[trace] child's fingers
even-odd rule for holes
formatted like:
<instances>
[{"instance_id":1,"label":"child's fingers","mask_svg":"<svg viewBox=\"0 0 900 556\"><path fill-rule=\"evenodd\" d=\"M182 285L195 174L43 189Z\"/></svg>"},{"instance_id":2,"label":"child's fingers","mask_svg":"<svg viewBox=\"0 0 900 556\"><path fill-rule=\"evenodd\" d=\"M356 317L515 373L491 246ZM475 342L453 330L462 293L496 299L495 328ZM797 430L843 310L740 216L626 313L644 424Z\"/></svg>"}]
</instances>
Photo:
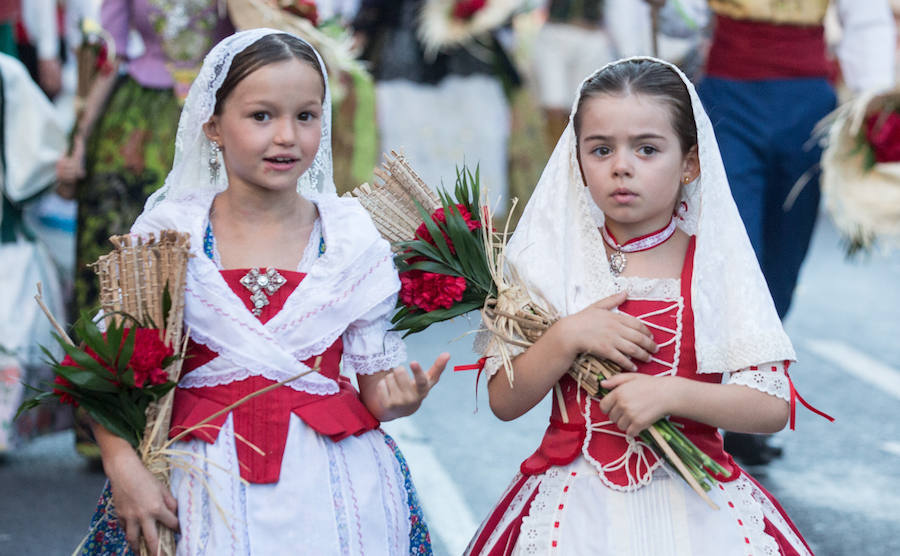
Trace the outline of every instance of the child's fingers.
<instances>
[{"instance_id":1,"label":"child's fingers","mask_svg":"<svg viewBox=\"0 0 900 556\"><path fill-rule=\"evenodd\" d=\"M126 520L126 541L135 553L140 553L140 544L141 528L139 520Z\"/></svg>"},{"instance_id":2,"label":"child's fingers","mask_svg":"<svg viewBox=\"0 0 900 556\"><path fill-rule=\"evenodd\" d=\"M652 336L643 332L639 329L623 325L621 328L621 334L623 337L636 344L649 353L654 353L658 351L658 347Z\"/></svg>"},{"instance_id":3,"label":"child's fingers","mask_svg":"<svg viewBox=\"0 0 900 556\"><path fill-rule=\"evenodd\" d=\"M610 378L602 380L600 384L602 387L607 389L612 390L618 386L639 378L636 374L621 373L613 376ZM610 396L603 397L604 400ZM602 399L601 403L602 406Z\"/></svg>"},{"instance_id":4,"label":"child's fingers","mask_svg":"<svg viewBox=\"0 0 900 556\"><path fill-rule=\"evenodd\" d=\"M649 361L652 354L641 346L626 338L620 338L615 342L616 349L632 360Z\"/></svg>"},{"instance_id":5,"label":"child's fingers","mask_svg":"<svg viewBox=\"0 0 900 556\"><path fill-rule=\"evenodd\" d=\"M143 520L141 529L143 536L149 550L149 554L156 555L158 551L158 534L155 520L151 518Z\"/></svg>"},{"instance_id":6,"label":"child's fingers","mask_svg":"<svg viewBox=\"0 0 900 556\"><path fill-rule=\"evenodd\" d=\"M410 362L410 367L417 392L421 395L427 393L430 388L430 383L429 378L422 369L421 365L417 362Z\"/></svg>"},{"instance_id":7,"label":"child's fingers","mask_svg":"<svg viewBox=\"0 0 900 556\"><path fill-rule=\"evenodd\" d=\"M439 355L427 373L428 375L430 386L434 386L440 378L450 358L450 353L444 352Z\"/></svg>"},{"instance_id":8,"label":"child's fingers","mask_svg":"<svg viewBox=\"0 0 900 556\"><path fill-rule=\"evenodd\" d=\"M652 339L652 334L650 330L641 320L629 315L618 312L617 317L621 323L628 327L637 331L643 335Z\"/></svg>"},{"instance_id":9,"label":"child's fingers","mask_svg":"<svg viewBox=\"0 0 900 556\"><path fill-rule=\"evenodd\" d=\"M597 354L601 357L609 360L617 365L621 368L626 370L633 371L637 369L637 366L625 354L614 348L611 353Z\"/></svg>"},{"instance_id":10,"label":"child's fingers","mask_svg":"<svg viewBox=\"0 0 900 556\"><path fill-rule=\"evenodd\" d=\"M177 502L175 498L169 490L165 489L163 493L164 498L164 502L167 508L175 515L177 514Z\"/></svg>"},{"instance_id":11,"label":"child's fingers","mask_svg":"<svg viewBox=\"0 0 900 556\"><path fill-rule=\"evenodd\" d=\"M611 310L622 304L627 298L627 292L619 292L595 302L593 306L600 309Z\"/></svg>"}]
</instances>

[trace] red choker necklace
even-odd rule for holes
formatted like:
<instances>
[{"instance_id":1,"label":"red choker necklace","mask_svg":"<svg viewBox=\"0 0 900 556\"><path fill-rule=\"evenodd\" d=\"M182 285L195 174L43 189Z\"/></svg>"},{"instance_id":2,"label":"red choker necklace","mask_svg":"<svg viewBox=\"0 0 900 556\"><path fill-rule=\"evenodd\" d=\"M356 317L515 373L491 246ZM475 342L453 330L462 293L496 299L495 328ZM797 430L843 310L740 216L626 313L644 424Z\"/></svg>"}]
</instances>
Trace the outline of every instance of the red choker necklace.
<instances>
[{"instance_id":1,"label":"red choker necklace","mask_svg":"<svg viewBox=\"0 0 900 556\"><path fill-rule=\"evenodd\" d=\"M619 276L625 269L627 262L625 253L633 253L647 250L657 246L663 243L673 235L676 229L676 223L673 217L665 227L651 233L630 240L620 245L609 231L605 225L599 229L604 240L609 246L615 250L609 257L610 269L615 276Z\"/></svg>"}]
</instances>

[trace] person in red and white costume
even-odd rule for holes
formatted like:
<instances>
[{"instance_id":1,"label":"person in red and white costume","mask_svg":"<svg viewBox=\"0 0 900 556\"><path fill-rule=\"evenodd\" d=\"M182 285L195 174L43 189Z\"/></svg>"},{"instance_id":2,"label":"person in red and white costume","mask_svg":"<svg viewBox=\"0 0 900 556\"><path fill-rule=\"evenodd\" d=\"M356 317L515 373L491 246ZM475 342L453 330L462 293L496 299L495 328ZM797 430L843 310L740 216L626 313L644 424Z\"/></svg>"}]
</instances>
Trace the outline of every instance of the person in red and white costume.
<instances>
[{"instance_id":1,"label":"person in red and white costume","mask_svg":"<svg viewBox=\"0 0 900 556\"><path fill-rule=\"evenodd\" d=\"M513 381L500 369L499 338L482 332L475 349L484 354L492 411L503 420L513 419L529 410L553 388L558 387L546 433L537 451L521 464L520 471L469 544L467 555L578 554L654 556L683 555L811 554L810 549L779 504L725 452L718 427L746 432L774 432L787 423L794 395L786 369L796 356L778 317L730 192L712 127L690 81L673 65L651 58L631 58L604 67L583 81L566 127L507 248L507 260L532 297L559 319L527 350L512 348ZM712 509L636 435L662 417L680 425L691 440L730 472L708 493L719 509ZM565 372L581 352L617 362L626 372L600 384L612 392L601 399L590 396Z\"/></svg>"},{"instance_id":2,"label":"person in red and white costume","mask_svg":"<svg viewBox=\"0 0 900 556\"><path fill-rule=\"evenodd\" d=\"M821 148L811 136L815 127L836 105L836 94L830 79L835 70L828 58L824 20L828 9L832 7L841 28L840 39L833 47L845 85L853 95L889 87L893 84L895 32L887 0L798 0L790 2L770 2L766 0L709 0L714 27L704 78L698 85L699 95L713 122L730 186L780 316L787 317L803 261L807 253L819 208L820 190L818 182ZM745 464L765 464L782 452L759 435L726 434L726 444Z\"/></svg>"},{"instance_id":3,"label":"person in red and white costume","mask_svg":"<svg viewBox=\"0 0 900 556\"><path fill-rule=\"evenodd\" d=\"M390 248L357 200L336 197L332 176L330 98L324 66L316 50L299 38L270 29L255 29L231 35L211 50L191 88L179 124L174 165L163 187L151 197L131 231L140 236L168 228L191 233L191 255L186 278L184 324L190 335L189 351L175 395L170 438L186 433L175 442L170 492L151 476L126 442L95 425L118 519L107 519L102 500L85 553L119 553L125 541L135 550L140 534L156 554L157 522L178 530L177 554L386 554L431 553L430 541L404 459L378 423L414 413L438 379L449 357L443 353L428 371L411 362L412 376L400 365L406 357L404 344L390 323L400 285ZM195 428L206 418L257 391L315 368L318 361L319 371L292 380L231 410L204 426ZM359 393L341 371L357 374Z\"/></svg>"}]
</instances>

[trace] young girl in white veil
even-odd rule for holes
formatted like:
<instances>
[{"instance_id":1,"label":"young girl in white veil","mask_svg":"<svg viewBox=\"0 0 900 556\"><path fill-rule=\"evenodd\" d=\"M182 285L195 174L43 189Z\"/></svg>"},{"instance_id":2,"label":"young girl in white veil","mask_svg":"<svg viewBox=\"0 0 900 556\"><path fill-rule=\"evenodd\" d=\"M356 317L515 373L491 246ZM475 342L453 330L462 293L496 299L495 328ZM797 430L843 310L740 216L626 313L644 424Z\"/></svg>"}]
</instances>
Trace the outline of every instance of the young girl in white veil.
<instances>
[{"instance_id":1,"label":"young girl in white veil","mask_svg":"<svg viewBox=\"0 0 900 556\"><path fill-rule=\"evenodd\" d=\"M412 362L412 377L399 365L406 357L400 336L387 330L400 285L389 248L357 201L337 198L332 180L329 95L324 67L315 49L295 36L258 28L228 37L211 51L189 93L179 125L174 166L163 188L151 198L131 231L140 235L171 228L192 234L185 298L185 328L190 334L188 356L176 391L170 436L195 428L173 446L188 466L174 465L170 492L151 476L127 442L96 425L104 463L117 516L103 516L103 499L85 553L119 553L125 543L135 550L142 536L155 555L158 522L178 530L177 554L387 554L430 553L430 542L403 457L392 440L378 428L379 422L414 413L440 375L449 357L442 354L428 372ZM320 370L254 398L198 429L197 423L249 394L309 370L320 356ZM343 369L357 374L360 392L339 372Z\"/></svg>"},{"instance_id":2,"label":"young girl in white veil","mask_svg":"<svg viewBox=\"0 0 900 556\"><path fill-rule=\"evenodd\" d=\"M808 546L776 501L724 452L718 428L747 432L775 432L787 422L793 392L786 369L796 355L781 325L730 193L712 128L691 84L677 68L655 59L636 58L610 64L583 81L567 126L508 245L508 263L535 299L541 299L561 318L532 346L512 359L514 381L497 372L496 339L483 334L479 347L486 354L491 408L504 421L523 415L559 383L561 396L555 396L549 426L539 449L521 464L520 472L471 541L467 554L531 554L686 555L810 554ZM708 493L719 509L713 510L636 436L658 419L669 416L694 443L732 473ZM592 398L566 372L578 354L587 352L617 362L625 372L600 384L612 392L601 399Z\"/></svg>"}]
</instances>

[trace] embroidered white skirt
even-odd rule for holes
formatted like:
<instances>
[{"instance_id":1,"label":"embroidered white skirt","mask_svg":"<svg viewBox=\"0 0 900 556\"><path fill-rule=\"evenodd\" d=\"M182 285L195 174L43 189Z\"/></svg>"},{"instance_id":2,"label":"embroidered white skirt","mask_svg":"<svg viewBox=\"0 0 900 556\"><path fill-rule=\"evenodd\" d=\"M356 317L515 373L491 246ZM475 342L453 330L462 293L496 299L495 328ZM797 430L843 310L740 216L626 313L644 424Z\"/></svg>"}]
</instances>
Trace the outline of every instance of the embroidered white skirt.
<instances>
[{"instance_id":1,"label":"embroidered white skirt","mask_svg":"<svg viewBox=\"0 0 900 556\"><path fill-rule=\"evenodd\" d=\"M679 477L673 477L663 468L656 471L650 484L632 492L619 492L605 485L587 460L580 457L567 466L553 467L543 474L524 479L518 475L507 492L513 498L505 508L498 506L485 521L466 554L489 554L538 555L693 556L703 555L718 556L779 555L776 539L764 531L768 522L801 556L810 553L766 493L744 475L733 481L714 487L709 495L721 509L714 511ZM511 539L505 534L518 518L522 521L519 533ZM473 547L483 535L489 535L486 544L474 553Z\"/></svg>"},{"instance_id":2,"label":"embroidered white skirt","mask_svg":"<svg viewBox=\"0 0 900 556\"><path fill-rule=\"evenodd\" d=\"M177 500L181 537L177 546L178 556L235 554L272 555L289 554L408 555L410 542L410 512L404 475L397 457L379 429L336 442L318 434L292 414L279 482L271 484L248 484L239 479L236 449L231 415L226 421L214 445L196 440L175 443L174 449L190 453L182 460L195 468L192 472L184 469L173 471L171 489Z\"/></svg>"}]
</instances>

